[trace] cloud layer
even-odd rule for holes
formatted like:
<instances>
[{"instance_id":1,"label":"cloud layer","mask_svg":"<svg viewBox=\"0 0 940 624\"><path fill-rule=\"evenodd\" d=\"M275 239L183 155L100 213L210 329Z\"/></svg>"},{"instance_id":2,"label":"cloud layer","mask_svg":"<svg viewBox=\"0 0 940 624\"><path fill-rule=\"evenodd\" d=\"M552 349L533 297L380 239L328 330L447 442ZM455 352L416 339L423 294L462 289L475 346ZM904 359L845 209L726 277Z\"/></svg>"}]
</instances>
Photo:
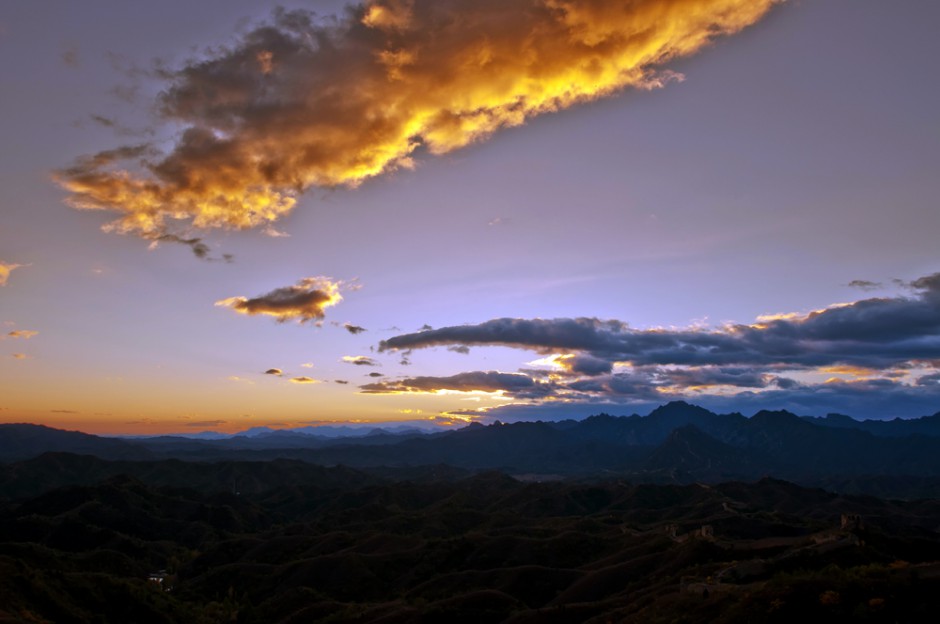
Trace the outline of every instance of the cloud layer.
<instances>
[{"instance_id":1,"label":"cloud layer","mask_svg":"<svg viewBox=\"0 0 940 624\"><path fill-rule=\"evenodd\" d=\"M531 383L514 379L513 385L490 384L491 391L502 390L508 398L591 404L610 402L649 406L668 399L685 398L712 405L740 401L762 407L837 409L853 406L858 414L864 412L866 396L870 405L895 406L896 411L918 406L931 414L940 404L940 272L901 285L910 292L905 296L870 298L806 313L762 317L750 324L730 324L717 328L661 329L632 329L623 321L591 318L533 319L498 318L478 324L429 329L397 336L381 342L378 350L410 352L430 347L503 346L533 351L545 355L517 373ZM365 392L430 392L443 389L459 389L462 379L487 379L472 371L449 377L404 379L363 386ZM874 397L891 397L891 402L870 400Z\"/></svg>"},{"instance_id":2,"label":"cloud layer","mask_svg":"<svg viewBox=\"0 0 940 624\"><path fill-rule=\"evenodd\" d=\"M263 228L289 212L305 189L314 186L354 185L386 171L413 166L413 156L419 147L438 155L486 138L502 128L520 125L532 117L631 88L651 89L679 77L663 68L671 60L693 54L720 36L734 33L759 20L778 0L370 0L349 10L343 20L319 21L312 12L278 10L270 22L245 34L236 42L174 71L162 70L167 83L157 103L161 122L185 128L167 153L148 144L124 146L84 156L55 176L70 194L67 201L76 208L108 211L119 215L106 228L152 238L173 232L175 227Z\"/></svg>"},{"instance_id":3,"label":"cloud layer","mask_svg":"<svg viewBox=\"0 0 940 624\"><path fill-rule=\"evenodd\" d=\"M635 365L755 366L786 365L797 367L817 367L843 364L878 369L900 365L913 360L940 360L940 272L914 281L908 285L916 292L914 297L873 298L830 307L807 314L760 318L752 324L731 324L715 330L692 329L678 330L635 330L622 321L591 318L559 319L495 319L476 325L454 326L401 335L380 342L379 351L411 350L435 346L497 345L527 349L542 353L571 353L587 367L602 371L604 363L629 362Z\"/></svg>"},{"instance_id":4,"label":"cloud layer","mask_svg":"<svg viewBox=\"0 0 940 624\"><path fill-rule=\"evenodd\" d=\"M339 290L342 283L333 281L325 276L303 278L295 285L278 288L260 296L249 298L242 296L231 297L216 302L215 305L230 308L241 314L252 315L265 315L274 317L278 322L296 321L301 324L322 320L325 315L325 309L336 304L342 300Z\"/></svg>"},{"instance_id":5,"label":"cloud layer","mask_svg":"<svg viewBox=\"0 0 940 624\"><path fill-rule=\"evenodd\" d=\"M396 381L378 382L363 385L359 388L365 393L377 394L417 392L435 392L441 390L448 390L464 392L480 391L485 392L499 392L503 391L516 392L520 390L533 388L537 383L526 375L513 373L505 373L493 371L477 371L462 373L447 377L436 377L426 376L409 378Z\"/></svg>"}]
</instances>

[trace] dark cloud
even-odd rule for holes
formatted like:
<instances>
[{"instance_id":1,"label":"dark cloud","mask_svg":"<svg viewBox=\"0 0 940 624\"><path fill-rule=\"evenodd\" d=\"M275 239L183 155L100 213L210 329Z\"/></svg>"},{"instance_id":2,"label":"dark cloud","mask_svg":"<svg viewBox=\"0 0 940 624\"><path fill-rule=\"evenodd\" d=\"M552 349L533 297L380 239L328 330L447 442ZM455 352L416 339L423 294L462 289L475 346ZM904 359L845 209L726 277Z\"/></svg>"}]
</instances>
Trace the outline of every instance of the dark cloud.
<instances>
[{"instance_id":1,"label":"dark cloud","mask_svg":"<svg viewBox=\"0 0 940 624\"><path fill-rule=\"evenodd\" d=\"M158 235L148 236L144 237L151 241L150 249L154 249L161 243L173 243L188 246L196 258L210 262L221 261L226 263L230 263L234 261L234 254L225 253L219 258L211 256L211 248L204 242L202 238L196 237L187 238L174 234L164 233Z\"/></svg>"},{"instance_id":2,"label":"dark cloud","mask_svg":"<svg viewBox=\"0 0 940 624\"><path fill-rule=\"evenodd\" d=\"M334 380L334 383L338 384L345 385L349 384L349 381L347 380Z\"/></svg>"},{"instance_id":3,"label":"dark cloud","mask_svg":"<svg viewBox=\"0 0 940 624\"><path fill-rule=\"evenodd\" d=\"M406 350L452 345L507 346L547 353L572 354L610 362L624 361L639 365L736 366L765 366L775 364L794 366L821 366L844 364L881 369L894 367L909 361L940 358L940 273L911 281L910 286L918 291L914 297L873 298L815 311L808 314L759 319L753 324L728 325L719 329L653 330L636 330L619 321L590 318L560 319L496 319L476 325L455 326L396 336L380 342L379 351Z\"/></svg>"},{"instance_id":4,"label":"dark cloud","mask_svg":"<svg viewBox=\"0 0 940 624\"><path fill-rule=\"evenodd\" d=\"M358 366L379 366L378 362L372 358L365 356L360 355L358 356L344 356L342 359L343 362L349 363Z\"/></svg>"},{"instance_id":5,"label":"dark cloud","mask_svg":"<svg viewBox=\"0 0 940 624\"><path fill-rule=\"evenodd\" d=\"M117 122L110 118L100 115L92 114L90 116L91 120L100 125L109 128L113 128L117 127Z\"/></svg>"},{"instance_id":6,"label":"dark cloud","mask_svg":"<svg viewBox=\"0 0 940 624\"><path fill-rule=\"evenodd\" d=\"M264 374L269 375L277 376L281 376L283 375L283 371L281 369L277 368L270 368L264 372Z\"/></svg>"},{"instance_id":7,"label":"dark cloud","mask_svg":"<svg viewBox=\"0 0 940 624\"><path fill-rule=\"evenodd\" d=\"M354 325L350 323L344 323L343 326L348 332L354 335L359 334L367 330L363 327Z\"/></svg>"},{"instance_id":8,"label":"dark cloud","mask_svg":"<svg viewBox=\"0 0 940 624\"><path fill-rule=\"evenodd\" d=\"M299 281L296 285L278 288L264 295L252 298L240 297L233 297L218 301L215 305L228 307L242 314L273 316L279 323L294 320L301 324L322 319L325 315L325 309L339 302L342 298L339 292L341 282L334 282L325 277L308 277Z\"/></svg>"},{"instance_id":9,"label":"dark cloud","mask_svg":"<svg viewBox=\"0 0 940 624\"><path fill-rule=\"evenodd\" d=\"M181 68L158 68L157 74L167 82L155 105L161 123L183 129L166 153L122 163L102 162L95 156L59 173L58 182L69 191L72 206L117 213L109 229L148 236L166 233L167 224L182 221L188 227L263 228L290 212L300 195L310 187L354 186L382 173L413 166L417 149L440 155L484 139L504 128L518 126L530 118L609 95L626 88L653 89L678 77L663 66L671 60L693 54L720 36L734 33L760 20L776 0L418 0L367 0L333 21L318 20L312 12L277 10L269 22L244 32L234 45L216 48Z\"/></svg>"},{"instance_id":10,"label":"dark cloud","mask_svg":"<svg viewBox=\"0 0 940 624\"><path fill-rule=\"evenodd\" d=\"M849 287L857 288L865 291L869 291L878 289L883 287L883 283L864 280L853 280L848 283Z\"/></svg>"},{"instance_id":11,"label":"dark cloud","mask_svg":"<svg viewBox=\"0 0 940 624\"><path fill-rule=\"evenodd\" d=\"M918 378L916 384L920 386L940 386L940 372L924 375Z\"/></svg>"},{"instance_id":12,"label":"dark cloud","mask_svg":"<svg viewBox=\"0 0 940 624\"><path fill-rule=\"evenodd\" d=\"M191 251L198 259L207 260L211 260L210 254L211 250L209 246L203 242L201 238L196 237L192 238L184 238L177 235L164 233L149 239L152 240L151 248L155 248L160 243L167 242L181 244L190 247Z\"/></svg>"},{"instance_id":13,"label":"dark cloud","mask_svg":"<svg viewBox=\"0 0 940 624\"><path fill-rule=\"evenodd\" d=\"M407 378L395 381L376 382L359 386L364 393L378 394L389 393L411 393L434 392L440 390L449 390L465 392L477 391L492 392L502 391L510 393L518 393L536 387L536 382L524 374L490 371L476 371L461 373L447 377L424 376Z\"/></svg>"},{"instance_id":14,"label":"dark cloud","mask_svg":"<svg viewBox=\"0 0 940 624\"><path fill-rule=\"evenodd\" d=\"M837 410L876 418L934 413L940 403L940 279L940 274L933 274L902 284L912 295L863 299L807 313L762 317L749 324L729 324L716 328L639 330L620 321L589 318L561 319L496 319L479 324L428 329L383 340L377 350L410 353L413 349L462 346L504 346L534 351L547 356L535 363L550 369L524 369L519 372L532 383L500 388L517 402L513 410L524 404L553 413L568 405L654 406L666 400L690 400L710 408L788 409L797 413L818 414ZM445 378L421 377L364 386L366 392L417 392L456 388L479 373L469 372Z\"/></svg>"},{"instance_id":15,"label":"dark cloud","mask_svg":"<svg viewBox=\"0 0 940 624\"><path fill-rule=\"evenodd\" d=\"M746 367L716 367L709 366L691 368L657 369L656 374L662 381L671 385L686 387L728 386L743 388L764 388L774 382L775 377L759 370Z\"/></svg>"},{"instance_id":16,"label":"dark cloud","mask_svg":"<svg viewBox=\"0 0 940 624\"><path fill-rule=\"evenodd\" d=\"M375 378L384 377L384 373L374 372L370 372L367 376Z\"/></svg>"},{"instance_id":17,"label":"dark cloud","mask_svg":"<svg viewBox=\"0 0 940 624\"><path fill-rule=\"evenodd\" d=\"M458 345L456 346L451 346L447 348L447 350L453 352L466 355L470 353L469 347L462 345Z\"/></svg>"}]
</instances>

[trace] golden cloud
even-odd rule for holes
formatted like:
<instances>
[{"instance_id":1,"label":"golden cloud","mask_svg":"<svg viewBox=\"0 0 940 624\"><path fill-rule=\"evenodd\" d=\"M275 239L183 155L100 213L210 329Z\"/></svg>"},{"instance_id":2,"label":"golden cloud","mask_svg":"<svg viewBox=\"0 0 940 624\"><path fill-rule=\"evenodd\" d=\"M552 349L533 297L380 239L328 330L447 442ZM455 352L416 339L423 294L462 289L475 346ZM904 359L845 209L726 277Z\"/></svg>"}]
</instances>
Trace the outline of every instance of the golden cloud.
<instances>
[{"instance_id":1,"label":"golden cloud","mask_svg":"<svg viewBox=\"0 0 940 624\"><path fill-rule=\"evenodd\" d=\"M7 282L12 271L16 269L24 266L25 265L7 263L0 261L0 286L5 286Z\"/></svg>"},{"instance_id":2,"label":"golden cloud","mask_svg":"<svg viewBox=\"0 0 940 624\"><path fill-rule=\"evenodd\" d=\"M156 104L163 121L186 127L167 154L147 145L123 147L86 156L55 175L58 183L71 193L67 201L76 208L110 211L119 215L105 229L153 238L179 223L200 228L263 228L292 210L299 195L312 186L352 186L385 172L414 166L413 155L420 146L439 155L486 138L501 129L523 124L527 119L609 95L627 88L652 89L680 76L664 68L669 61L695 53L720 36L734 33L760 20L778 0L368 0L331 25L318 24L311 13L279 10L271 23L245 34L237 45L166 74L169 82Z\"/></svg>"},{"instance_id":3,"label":"golden cloud","mask_svg":"<svg viewBox=\"0 0 940 624\"><path fill-rule=\"evenodd\" d=\"M279 323L294 320L301 324L324 319L325 309L336 304L342 300L339 290L342 283L333 281L324 276L303 278L295 285L279 288L258 297L248 298L241 296L232 297L215 302L216 306L228 307L239 313L249 315L266 315L274 317Z\"/></svg>"},{"instance_id":4,"label":"golden cloud","mask_svg":"<svg viewBox=\"0 0 940 624\"><path fill-rule=\"evenodd\" d=\"M300 384L312 384L319 383L319 381L315 379L305 376L298 377L290 378L290 382Z\"/></svg>"},{"instance_id":5,"label":"golden cloud","mask_svg":"<svg viewBox=\"0 0 940 624\"><path fill-rule=\"evenodd\" d=\"M14 338L28 339L40 333L38 331L30 330L14 330L9 332L5 337Z\"/></svg>"}]
</instances>

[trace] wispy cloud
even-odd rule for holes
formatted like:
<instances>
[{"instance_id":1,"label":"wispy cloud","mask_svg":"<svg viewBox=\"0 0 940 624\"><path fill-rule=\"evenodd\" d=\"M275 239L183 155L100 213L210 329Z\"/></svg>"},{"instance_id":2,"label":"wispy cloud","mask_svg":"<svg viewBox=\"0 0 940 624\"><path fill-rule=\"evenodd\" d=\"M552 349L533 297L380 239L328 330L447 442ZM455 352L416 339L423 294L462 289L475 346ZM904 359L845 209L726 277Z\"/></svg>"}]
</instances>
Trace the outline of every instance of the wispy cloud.
<instances>
[{"instance_id":1,"label":"wispy cloud","mask_svg":"<svg viewBox=\"0 0 940 624\"><path fill-rule=\"evenodd\" d=\"M4 286L7 284L9 277L13 270L24 267L29 265L16 264L14 263L7 263L0 260L0 286Z\"/></svg>"},{"instance_id":2,"label":"wispy cloud","mask_svg":"<svg viewBox=\"0 0 940 624\"><path fill-rule=\"evenodd\" d=\"M39 331L29 330L14 330L7 333L5 337L15 339L29 339L39 334ZM0 336L0 339L4 338L4 336Z\"/></svg>"},{"instance_id":3,"label":"wispy cloud","mask_svg":"<svg viewBox=\"0 0 940 624\"><path fill-rule=\"evenodd\" d=\"M249 298L238 296L217 301L215 305L230 308L242 314L251 315L265 315L274 317L278 322L296 321L300 324L322 320L325 315L325 309L343 300L339 292L342 283L320 276L304 278L295 285L278 288L260 296Z\"/></svg>"},{"instance_id":4,"label":"wispy cloud","mask_svg":"<svg viewBox=\"0 0 940 624\"><path fill-rule=\"evenodd\" d=\"M776 0L370 0L348 11L345 18L327 23L304 11L276 11L271 21L244 34L235 45L219 49L176 70L161 70L167 82L155 106L163 123L185 127L166 154L149 145L124 147L81 158L55 176L76 208L108 211L119 215L106 228L151 237L168 233L172 223L199 228L264 228L289 212L308 187L352 186L388 171L412 167L414 152L422 147L432 154L442 154L484 139L503 128L518 126L532 117L603 97L627 88L653 89L679 77L664 67L674 59L693 54L720 36L734 33L760 20Z\"/></svg>"},{"instance_id":5,"label":"wispy cloud","mask_svg":"<svg viewBox=\"0 0 940 624\"><path fill-rule=\"evenodd\" d=\"M227 424L228 421L224 420L205 420L203 421L197 421L186 423L183 426L190 428L215 428Z\"/></svg>"},{"instance_id":6,"label":"wispy cloud","mask_svg":"<svg viewBox=\"0 0 940 624\"><path fill-rule=\"evenodd\" d=\"M164 233L145 237L152 241L150 245L150 249L156 249L160 243L168 242L188 246L194 255L199 259L209 261L216 261L220 260L229 263L233 262L234 258L233 254L224 254L219 258L211 256L211 248L199 237L191 237L187 238L176 234Z\"/></svg>"}]
</instances>

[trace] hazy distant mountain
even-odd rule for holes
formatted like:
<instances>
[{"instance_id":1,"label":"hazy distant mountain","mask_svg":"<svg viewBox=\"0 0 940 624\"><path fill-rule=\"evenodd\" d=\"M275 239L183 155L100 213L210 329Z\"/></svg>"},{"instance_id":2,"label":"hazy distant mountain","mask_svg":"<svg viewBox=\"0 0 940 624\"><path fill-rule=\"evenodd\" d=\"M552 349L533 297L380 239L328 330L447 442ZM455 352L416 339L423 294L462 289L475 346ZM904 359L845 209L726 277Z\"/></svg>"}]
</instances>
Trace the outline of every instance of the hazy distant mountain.
<instances>
[{"instance_id":1,"label":"hazy distant mountain","mask_svg":"<svg viewBox=\"0 0 940 624\"><path fill-rule=\"evenodd\" d=\"M846 429L858 429L878 436L889 437L903 437L913 435L921 435L933 437L940 437L940 412L933 415L912 419L896 418L892 420L857 420L843 414L830 414L823 418L803 417L809 422L822 426Z\"/></svg>"}]
</instances>

